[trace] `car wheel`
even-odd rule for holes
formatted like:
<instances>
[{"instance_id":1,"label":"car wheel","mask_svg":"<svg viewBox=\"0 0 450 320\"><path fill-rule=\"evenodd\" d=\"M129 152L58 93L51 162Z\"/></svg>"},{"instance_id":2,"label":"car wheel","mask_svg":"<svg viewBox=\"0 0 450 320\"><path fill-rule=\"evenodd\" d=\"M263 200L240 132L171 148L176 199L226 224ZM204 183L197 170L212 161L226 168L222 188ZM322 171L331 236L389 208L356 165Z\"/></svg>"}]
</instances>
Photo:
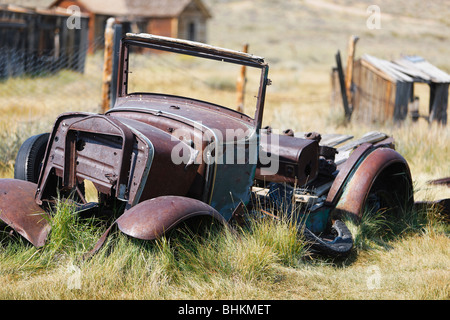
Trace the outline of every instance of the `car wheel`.
<instances>
[{"instance_id":1,"label":"car wheel","mask_svg":"<svg viewBox=\"0 0 450 320\"><path fill-rule=\"evenodd\" d=\"M413 206L413 189L405 174L386 171L376 179L367 196L360 218L363 218L362 214L374 214L381 211L385 217L399 217Z\"/></svg>"},{"instance_id":2,"label":"car wheel","mask_svg":"<svg viewBox=\"0 0 450 320\"><path fill-rule=\"evenodd\" d=\"M15 163L14 170L14 178L31 182L36 183L38 182L39 177L49 137L50 133L44 133L33 136L29 138L23 143L18 152Z\"/></svg>"}]
</instances>

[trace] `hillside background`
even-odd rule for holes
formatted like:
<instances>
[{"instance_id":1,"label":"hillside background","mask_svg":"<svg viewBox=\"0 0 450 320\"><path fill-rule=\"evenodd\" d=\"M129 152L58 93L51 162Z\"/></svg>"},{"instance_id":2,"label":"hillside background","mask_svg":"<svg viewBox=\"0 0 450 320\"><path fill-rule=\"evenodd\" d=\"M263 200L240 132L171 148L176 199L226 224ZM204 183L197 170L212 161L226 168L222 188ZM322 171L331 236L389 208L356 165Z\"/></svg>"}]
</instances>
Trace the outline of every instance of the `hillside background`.
<instances>
[{"instance_id":1,"label":"hillside background","mask_svg":"<svg viewBox=\"0 0 450 320\"><path fill-rule=\"evenodd\" d=\"M384 59L396 58L402 54L415 54L423 56L437 66L449 72L450 68L449 54L450 26L450 0L424 1L415 0L409 1L368 0L364 1L340 0L276 0L272 1L262 0L257 1L243 0L204 0L211 10L213 17L209 24L209 42L215 45L234 48L241 48L243 43L249 43L252 52L264 56L270 64L277 68L281 66L298 70L310 66L320 66L327 68L334 64L334 54L338 48L345 52L347 41L350 35L356 35L361 38L357 48L357 54L368 53ZM366 24L370 14L366 9L373 4L380 8L381 18L380 29L369 29Z\"/></svg>"}]
</instances>

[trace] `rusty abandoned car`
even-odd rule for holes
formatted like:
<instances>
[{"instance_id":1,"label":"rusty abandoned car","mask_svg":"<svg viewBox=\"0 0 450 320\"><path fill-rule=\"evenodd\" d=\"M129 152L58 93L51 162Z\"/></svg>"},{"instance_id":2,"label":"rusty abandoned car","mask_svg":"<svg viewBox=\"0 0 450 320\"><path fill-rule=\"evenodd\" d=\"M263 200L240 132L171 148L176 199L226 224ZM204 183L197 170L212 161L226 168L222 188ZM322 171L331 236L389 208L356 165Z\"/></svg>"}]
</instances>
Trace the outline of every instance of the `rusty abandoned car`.
<instances>
[{"instance_id":1,"label":"rusty abandoned car","mask_svg":"<svg viewBox=\"0 0 450 320\"><path fill-rule=\"evenodd\" d=\"M413 203L412 179L407 162L394 148L393 138L374 131L353 142L349 136L308 133L278 132L262 125L266 88L271 82L268 77L268 64L261 57L195 42L145 34L127 34L121 41L117 70L117 86L114 106L104 114L69 112L58 117L51 132L31 137L21 147L15 164L15 179L0 179L0 219L38 248L45 244L50 231L51 208L57 197L72 198L80 212L111 208L120 204L120 212L92 251L98 250L113 226L131 237L146 240L156 239L185 221L215 221L225 224L241 219L245 211L267 212L266 208L276 208L270 212L295 212L302 226L301 231L316 250L327 254L346 255L352 247L352 236L343 222L343 214L361 220L365 210L404 209ZM136 69L132 70L131 54L146 51L141 57L151 57L158 50L185 57L250 68L258 75L253 112L250 116L220 104L173 93L167 94L138 91L131 88ZM87 202L85 195L84 181L91 181L98 193L98 202ZM149 72L144 77L156 77Z\"/></svg>"}]
</instances>

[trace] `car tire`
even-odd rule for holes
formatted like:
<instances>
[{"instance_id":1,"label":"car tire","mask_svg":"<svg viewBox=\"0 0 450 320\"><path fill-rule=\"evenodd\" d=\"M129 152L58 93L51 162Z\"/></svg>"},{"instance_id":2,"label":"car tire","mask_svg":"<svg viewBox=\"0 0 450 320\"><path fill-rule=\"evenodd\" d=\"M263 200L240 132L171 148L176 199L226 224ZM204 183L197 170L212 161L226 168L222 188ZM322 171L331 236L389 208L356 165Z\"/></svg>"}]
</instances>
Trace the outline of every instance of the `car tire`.
<instances>
[{"instance_id":1,"label":"car tire","mask_svg":"<svg viewBox=\"0 0 450 320\"><path fill-rule=\"evenodd\" d=\"M14 178L31 182L37 183L39 178L41 168L50 134L48 133L44 133L33 136L29 138L23 143L18 152L15 163L14 170Z\"/></svg>"},{"instance_id":2,"label":"car tire","mask_svg":"<svg viewBox=\"0 0 450 320\"><path fill-rule=\"evenodd\" d=\"M414 202L413 197L413 187L406 178L407 174L400 171L385 170L375 181L369 192L364 204L363 210L360 214L360 219L363 219L363 214L373 214L382 209L384 216L392 218L398 218L413 207Z\"/></svg>"}]
</instances>

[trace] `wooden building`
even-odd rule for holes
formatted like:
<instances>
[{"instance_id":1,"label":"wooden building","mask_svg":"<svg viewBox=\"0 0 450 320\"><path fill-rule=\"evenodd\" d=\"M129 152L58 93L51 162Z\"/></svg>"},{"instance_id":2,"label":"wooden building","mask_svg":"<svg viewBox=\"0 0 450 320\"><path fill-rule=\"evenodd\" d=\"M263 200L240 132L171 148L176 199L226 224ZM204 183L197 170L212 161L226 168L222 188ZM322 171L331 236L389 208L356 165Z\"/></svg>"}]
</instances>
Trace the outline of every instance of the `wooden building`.
<instances>
[{"instance_id":1,"label":"wooden building","mask_svg":"<svg viewBox=\"0 0 450 320\"><path fill-rule=\"evenodd\" d=\"M447 124L448 90L450 82L450 75L439 69L424 59L416 56L410 57L406 56L394 61L387 61L366 54L354 62L352 80L352 117L368 122L384 122L392 120L395 122L405 120L410 113L419 111L410 108L414 106L415 95L413 86L417 83L425 83L429 85L430 89L429 114L427 118L431 121L436 121L443 124Z\"/></svg>"},{"instance_id":2,"label":"wooden building","mask_svg":"<svg viewBox=\"0 0 450 320\"><path fill-rule=\"evenodd\" d=\"M394 61L395 67L402 72L412 77L414 83L424 83L428 84L430 89L429 110L429 114L428 116L430 121L436 121L445 124L447 123L448 113L447 114L449 93L450 75L430 63L421 57L417 56L406 56ZM410 103L413 103L414 91L414 86L413 86L410 99ZM416 112L418 110L413 109L412 112Z\"/></svg>"},{"instance_id":3,"label":"wooden building","mask_svg":"<svg viewBox=\"0 0 450 320\"><path fill-rule=\"evenodd\" d=\"M367 122L385 122L393 119L394 121L403 120L407 117L409 101L412 93L413 83L413 78L395 70L391 62L384 60L365 54L359 59L355 61L353 69L353 76L352 80L353 84L352 105L353 106L352 117Z\"/></svg>"},{"instance_id":4,"label":"wooden building","mask_svg":"<svg viewBox=\"0 0 450 320\"><path fill-rule=\"evenodd\" d=\"M46 1L22 1L27 7L12 5L0 5L0 79L26 74L33 75L40 75L55 72L61 69L71 69L80 72L84 71L87 43L88 17L80 16L80 28L67 28L69 16L66 11L50 10L44 7L33 7L32 5L38 3L42 4Z\"/></svg>"},{"instance_id":5,"label":"wooden building","mask_svg":"<svg viewBox=\"0 0 450 320\"><path fill-rule=\"evenodd\" d=\"M117 21L122 23L124 27L124 33L129 31L137 33L143 32L203 42L207 42L207 20L212 16L201 0L108 0L107 2L103 0L56 0L51 5L51 7L67 8L73 5L80 7L82 13L89 15L90 19L89 26L89 38L90 48L102 47L105 27L107 19L111 17L115 17Z\"/></svg>"}]
</instances>

